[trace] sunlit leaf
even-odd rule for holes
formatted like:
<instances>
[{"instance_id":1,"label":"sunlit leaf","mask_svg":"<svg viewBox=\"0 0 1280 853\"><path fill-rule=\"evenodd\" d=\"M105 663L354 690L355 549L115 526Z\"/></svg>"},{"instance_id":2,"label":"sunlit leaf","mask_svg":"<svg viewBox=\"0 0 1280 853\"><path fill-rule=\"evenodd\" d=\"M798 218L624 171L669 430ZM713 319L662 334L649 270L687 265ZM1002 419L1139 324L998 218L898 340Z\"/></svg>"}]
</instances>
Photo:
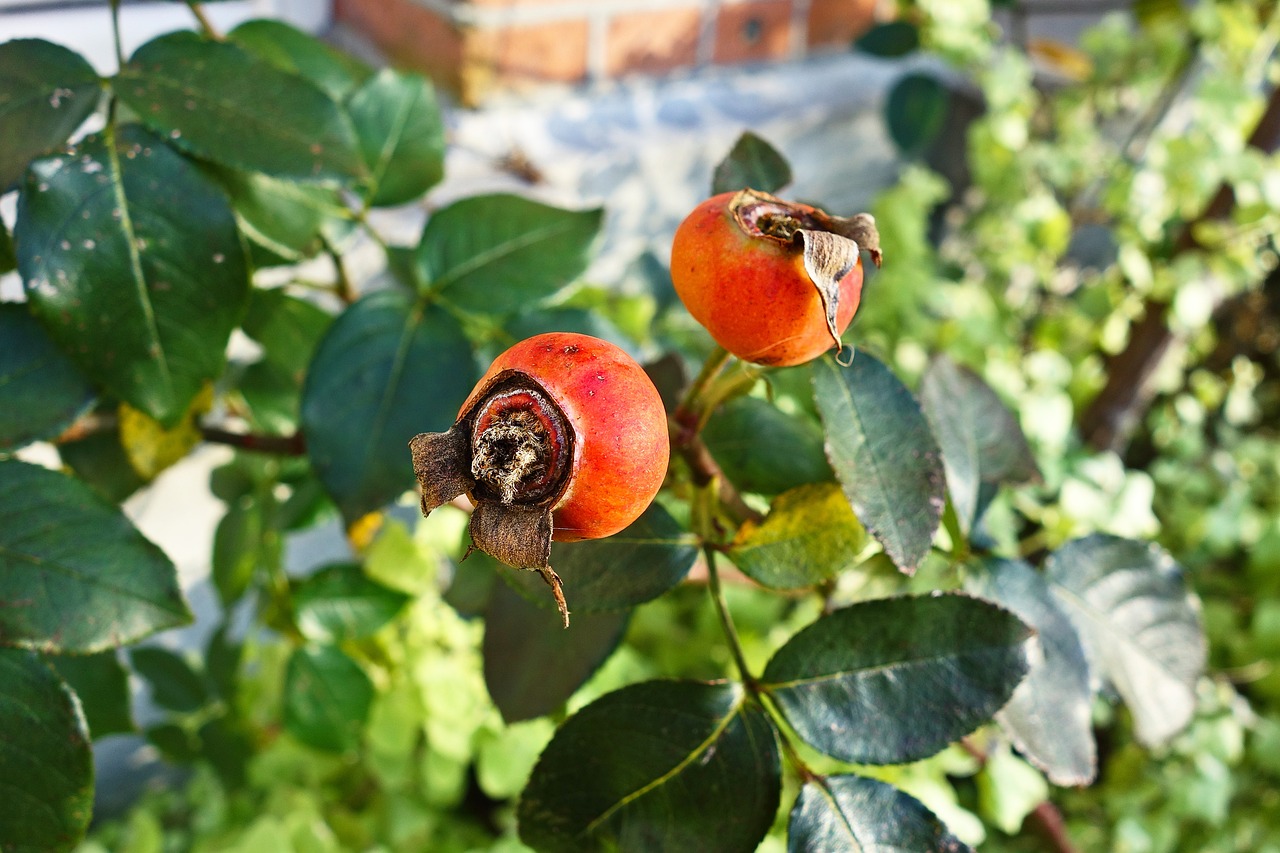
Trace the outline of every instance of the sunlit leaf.
<instances>
[{"instance_id":1,"label":"sunlit leaf","mask_svg":"<svg viewBox=\"0 0 1280 853\"><path fill-rule=\"evenodd\" d=\"M298 648L289 659L285 679L284 723L287 730L300 741L318 749L335 752L347 751L358 745L374 694L372 683L358 664L335 646L321 645Z\"/></svg>"},{"instance_id":2,"label":"sunlit leaf","mask_svg":"<svg viewBox=\"0 0 1280 853\"><path fill-rule=\"evenodd\" d=\"M954 837L936 816L917 800L887 783L854 775L840 775L806 781L790 813L787 842L789 853L826 853L839 850L860 853L965 853L971 849Z\"/></svg>"},{"instance_id":3,"label":"sunlit leaf","mask_svg":"<svg viewBox=\"0 0 1280 853\"><path fill-rule=\"evenodd\" d=\"M423 194L443 178L444 154L444 126L431 83L422 76L384 69L352 94L347 105L369 176L369 204L376 206L403 204Z\"/></svg>"},{"instance_id":4,"label":"sunlit leaf","mask_svg":"<svg viewBox=\"0 0 1280 853\"><path fill-rule=\"evenodd\" d=\"M358 85L374 73L371 69L349 54L344 53L315 37L281 21L268 19L255 19L240 24L226 34L228 40L261 57L278 68L295 73L316 85L339 103Z\"/></svg>"},{"instance_id":5,"label":"sunlit leaf","mask_svg":"<svg viewBox=\"0 0 1280 853\"><path fill-rule=\"evenodd\" d=\"M866 531L857 519L837 484L826 483L799 487L776 498L766 519L759 523L748 521L741 526L728 553L729 557L742 572L765 586L782 589L791 589L811 586L834 576L852 563L867 543Z\"/></svg>"},{"instance_id":6,"label":"sunlit leaf","mask_svg":"<svg viewBox=\"0 0 1280 853\"><path fill-rule=\"evenodd\" d=\"M740 136L727 156L715 168L712 183L712 193L716 194L749 188L772 194L792 181L791 168L785 157L764 139L747 130Z\"/></svg>"},{"instance_id":7,"label":"sunlit leaf","mask_svg":"<svg viewBox=\"0 0 1280 853\"><path fill-rule=\"evenodd\" d=\"M341 563L322 568L299 583L292 595L296 624L304 637L317 642L337 642L369 636L393 618L411 598L407 594L384 586L367 577L359 563Z\"/></svg>"}]
</instances>

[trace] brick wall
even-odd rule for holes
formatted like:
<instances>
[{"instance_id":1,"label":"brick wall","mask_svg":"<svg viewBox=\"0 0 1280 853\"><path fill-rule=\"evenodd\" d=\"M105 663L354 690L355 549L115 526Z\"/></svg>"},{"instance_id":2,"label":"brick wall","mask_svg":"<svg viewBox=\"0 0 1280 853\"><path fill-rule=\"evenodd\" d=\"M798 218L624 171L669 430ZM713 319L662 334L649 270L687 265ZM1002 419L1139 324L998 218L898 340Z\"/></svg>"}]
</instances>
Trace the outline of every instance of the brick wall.
<instances>
[{"instance_id":1,"label":"brick wall","mask_svg":"<svg viewBox=\"0 0 1280 853\"><path fill-rule=\"evenodd\" d=\"M843 48L871 24L876 0L335 0L336 20L365 34L396 64L424 70L467 103L477 103L495 91L549 82L576 83L642 74L657 75L713 64L783 61Z\"/></svg>"}]
</instances>

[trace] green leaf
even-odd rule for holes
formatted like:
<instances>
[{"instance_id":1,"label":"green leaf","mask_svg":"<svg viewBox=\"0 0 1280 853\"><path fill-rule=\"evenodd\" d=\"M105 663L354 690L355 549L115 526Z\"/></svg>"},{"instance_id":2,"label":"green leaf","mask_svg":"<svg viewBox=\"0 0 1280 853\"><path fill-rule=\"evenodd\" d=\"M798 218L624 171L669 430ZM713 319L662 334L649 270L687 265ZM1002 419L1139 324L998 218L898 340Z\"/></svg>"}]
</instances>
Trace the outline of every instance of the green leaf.
<instances>
[{"instance_id":1,"label":"green leaf","mask_svg":"<svg viewBox=\"0 0 1280 853\"><path fill-rule=\"evenodd\" d=\"M385 587L367 577L359 563L342 563L324 567L298 584L292 595L296 624L304 637L315 642L338 642L370 636L394 617L412 597L405 593Z\"/></svg>"},{"instance_id":2,"label":"green leaf","mask_svg":"<svg viewBox=\"0 0 1280 853\"><path fill-rule=\"evenodd\" d=\"M898 80L890 91L886 103L886 119L890 136L903 154L909 156L918 156L931 144L941 131L949 108L950 96L945 86L930 73L914 72L905 75Z\"/></svg>"},{"instance_id":3,"label":"green leaf","mask_svg":"<svg viewBox=\"0 0 1280 853\"><path fill-rule=\"evenodd\" d=\"M348 521L380 507L411 487L414 481L407 442L419 432L442 432L449 428L478 377L468 342L454 319L438 307L427 305L400 291L379 291L363 297L340 315L318 345L303 391L301 415L310 459L325 486Z\"/></svg>"},{"instance_id":4,"label":"green leaf","mask_svg":"<svg viewBox=\"0 0 1280 853\"><path fill-rule=\"evenodd\" d=\"M630 611L576 614L568 631L546 609L535 606L504 584L494 585L485 615L485 631L482 649L485 681L490 695L507 723L536 718L555 711L599 668L619 644L630 618Z\"/></svg>"},{"instance_id":5,"label":"green leaf","mask_svg":"<svg viewBox=\"0 0 1280 853\"><path fill-rule=\"evenodd\" d=\"M760 686L775 700L796 732L811 746L833 757L860 764L899 764L928 757L978 727L1002 707L1028 670L1031 630L1012 614L987 602L960 595L939 593L931 596L884 599L856 604L819 619L792 637L767 664Z\"/></svg>"},{"instance_id":6,"label":"green leaf","mask_svg":"<svg viewBox=\"0 0 1280 853\"><path fill-rule=\"evenodd\" d=\"M986 759L976 779L980 808L984 818L1009 835L1017 835L1031 812L1049 799L1049 787L1043 776L1026 762L1015 756L1006 742L988 750Z\"/></svg>"},{"instance_id":7,"label":"green leaf","mask_svg":"<svg viewBox=\"0 0 1280 853\"><path fill-rule=\"evenodd\" d=\"M95 395L94 389L75 365L51 340L22 304L0 304L0 451L20 447L33 441L56 436L92 405Z\"/></svg>"},{"instance_id":8,"label":"green leaf","mask_svg":"<svg viewBox=\"0 0 1280 853\"><path fill-rule=\"evenodd\" d=\"M321 645L298 648L290 658L286 670L284 694L284 721L287 731L300 741L318 749L335 752L348 751L358 746L374 695L372 684L360 665L334 646Z\"/></svg>"},{"instance_id":9,"label":"green leaf","mask_svg":"<svg viewBox=\"0 0 1280 853\"><path fill-rule=\"evenodd\" d=\"M313 257L324 248L324 228L328 222L350 216L336 188L330 186L301 183L255 172L248 172L208 167L228 195L242 232L255 244L275 254L282 261L295 262Z\"/></svg>"},{"instance_id":10,"label":"green leaf","mask_svg":"<svg viewBox=\"0 0 1280 853\"><path fill-rule=\"evenodd\" d=\"M738 139L725 159L718 164L713 173L712 195L749 188L769 193L774 192L792 182L791 168L785 157L766 141L750 131L746 131Z\"/></svg>"},{"instance_id":11,"label":"green leaf","mask_svg":"<svg viewBox=\"0 0 1280 853\"><path fill-rule=\"evenodd\" d=\"M0 603L0 644L53 652L91 653L132 642L158 630L188 623L192 618L178 587L175 567L159 548L144 538L121 512L83 484L65 475L23 462L0 460Z\"/></svg>"},{"instance_id":12,"label":"green leaf","mask_svg":"<svg viewBox=\"0 0 1280 853\"><path fill-rule=\"evenodd\" d=\"M227 33L227 39L282 70L294 73L310 81L336 101L341 103L350 92L373 73L371 69L353 57L294 27L277 20L260 19L243 22Z\"/></svg>"},{"instance_id":13,"label":"green leaf","mask_svg":"<svg viewBox=\"0 0 1280 853\"><path fill-rule=\"evenodd\" d=\"M1045 569L1053 590L1082 639L1093 672L1113 685L1132 712L1137 740L1148 746L1164 743L1190 723L1196 707L1195 685L1206 663L1206 643L1197 606L1184 584L1180 567L1157 545L1098 534L1069 542L1050 556Z\"/></svg>"},{"instance_id":14,"label":"green leaf","mask_svg":"<svg viewBox=\"0 0 1280 853\"><path fill-rule=\"evenodd\" d=\"M189 153L235 168L295 179L349 181L363 175L351 125L336 103L317 86L229 42L211 41L188 30L162 35L139 48L120 71L114 91L145 123Z\"/></svg>"},{"instance_id":15,"label":"green leaf","mask_svg":"<svg viewBox=\"0 0 1280 853\"><path fill-rule=\"evenodd\" d=\"M861 853L904 853L908 851L927 851L931 853L971 853L971 849L953 836L936 816L917 800L887 783L853 775L839 775L806 781L791 811L788 827L788 853L822 853L839 850L857 851Z\"/></svg>"},{"instance_id":16,"label":"green leaf","mask_svg":"<svg viewBox=\"0 0 1280 853\"><path fill-rule=\"evenodd\" d=\"M654 503L628 528L601 540L553 543L550 562L563 581L571 613L589 613L628 608L655 598L674 586L688 573L698 555L697 543L664 508ZM540 575L536 572L511 570L501 575L530 600L541 606L553 608L554 604Z\"/></svg>"},{"instance_id":17,"label":"green leaf","mask_svg":"<svg viewBox=\"0 0 1280 853\"><path fill-rule=\"evenodd\" d=\"M280 565L283 545L272 519L276 509L276 499L270 494L259 490L241 496L229 502L227 510L215 529L211 560L211 576L221 604L226 609L236 602L250 587L256 572L267 572Z\"/></svg>"},{"instance_id":18,"label":"green leaf","mask_svg":"<svg viewBox=\"0 0 1280 853\"><path fill-rule=\"evenodd\" d=\"M17 260L14 246L6 224L0 219L0 273L7 273L17 268Z\"/></svg>"},{"instance_id":19,"label":"green leaf","mask_svg":"<svg viewBox=\"0 0 1280 853\"><path fill-rule=\"evenodd\" d=\"M834 476L824 453L822 431L811 419L787 414L765 400L752 397L743 397L731 401L718 409L708 422L702 434L707 447L728 478L743 491L772 495L806 484L833 480ZM787 448L786 454L775 452L781 447Z\"/></svg>"},{"instance_id":20,"label":"green leaf","mask_svg":"<svg viewBox=\"0 0 1280 853\"><path fill-rule=\"evenodd\" d=\"M738 530L728 556L743 573L765 586L778 589L795 589L811 586L833 577L842 569L852 564L867 543L867 533L853 513L839 486L832 482L799 487L776 498L766 519L759 524L748 520Z\"/></svg>"},{"instance_id":21,"label":"green leaf","mask_svg":"<svg viewBox=\"0 0 1280 853\"><path fill-rule=\"evenodd\" d=\"M945 478L940 451L917 401L889 368L864 351L858 350L850 367L841 369L830 357L813 362L814 398L824 425L827 456L857 516L903 572L911 573L929 551L945 505Z\"/></svg>"},{"instance_id":22,"label":"green leaf","mask_svg":"<svg viewBox=\"0 0 1280 853\"><path fill-rule=\"evenodd\" d=\"M234 218L224 197L209 180L165 144L136 126L125 126L113 136L87 137L73 152L36 161L29 170L19 201L15 236L19 251L19 265L33 311L55 341L94 382L168 427L177 423L204 384L222 373L228 336L241 319L248 293L248 272Z\"/></svg>"},{"instance_id":23,"label":"green leaf","mask_svg":"<svg viewBox=\"0 0 1280 853\"><path fill-rule=\"evenodd\" d=\"M540 851L576 851L602 849L653 850L755 849L773 822L780 795L780 771L775 732L765 713L749 703L741 685L658 681L633 685L607 695L584 708L562 725L540 758L521 797L517 812L521 840Z\"/></svg>"},{"instance_id":24,"label":"green leaf","mask_svg":"<svg viewBox=\"0 0 1280 853\"><path fill-rule=\"evenodd\" d=\"M443 122L431 83L423 76L384 69L352 94L347 106L358 139L360 151L370 177L367 195L370 205L379 206L402 204L419 197L443 178L445 140Z\"/></svg>"},{"instance_id":25,"label":"green leaf","mask_svg":"<svg viewBox=\"0 0 1280 853\"><path fill-rule=\"evenodd\" d=\"M101 90L97 73L82 56L62 46L38 39L15 39L0 44L0 126L10 130L0 136L0 195L12 188L19 180L31 160L62 145L96 108Z\"/></svg>"},{"instance_id":26,"label":"green leaf","mask_svg":"<svg viewBox=\"0 0 1280 853\"><path fill-rule=\"evenodd\" d=\"M0 825L5 853L37 853L72 850L85 835L92 814L94 770L88 732L76 697L49 667L29 652L0 648Z\"/></svg>"},{"instance_id":27,"label":"green leaf","mask_svg":"<svg viewBox=\"0 0 1280 853\"><path fill-rule=\"evenodd\" d=\"M603 216L601 208L579 211L560 209L514 195L498 194L464 198L438 211L429 219L416 252L432 289L463 309L482 314L505 314L528 309L529 305L562 289L584 271Z\"/></svg>"},{"instance_id":28,"label":"green leaf","mask_svg":"<svg viewBox=\"0 0 1280 853\"><path fill-rule=\"evenodd\" d=\"M262 358L246 368L240 378L239 389L249 408L252 424L269 433L290 434L297 430L303 385L309 363L320 340L333 320L332 316L312 303L286 294L280 289L267 290L255 289L242 327L247 334L263 346Z\"/></svg>"},{"instance_id":29,"label":"green leaf","mask_svg":"<svg viewBox=\"0 0 1280 853\"><path fill-rule=\"evenodd\" d=\"M92 737L96 739L112 734L133 732L135 728L130 711L130 698L126 670L121 664L115 650L89 655L46 656L46 661L72 689L78 697Z\"/></svg>"},{"instance_id":30,"label":"green leaf","mask_svg":"<svg viewBox=\"0 0 1280 853\"><path fill-rule=\"evenodd\" d=\"M1031 449L1016 417L985 382L971 370L959 366L944 356L936 356L931 361L921 381L920 398L926 415L941 448L949 491L963 530L967 534L978 522L982 505L980 494L983 484L1019 483L1037 479L1039 474Z\"/></svg>"},{"instance_id":31,"label":"green leaf","mask_svg":"<svg viewBox=\"0 0 1280 853\"><path fill-rule=\"evenodd\" d=\"M875 56L885 58L897 58L916 51L920 46L920 29L914 24L906 21L896 20L877 24L856 40L854 45L856 50Z\"/></svg>"},{"instance_id":32,"label":"green leaf","mask_svg":"<svg viewBox=\"0 0 1280 853\"><path fill-rule=\"evenodd\" d=\"M193 669L189 663L179 655L165 649L153 646L142 646L130 650L130 658L134 671L144 679L150 687L152 700L162 708L178 712L194 712L203 707L210 699L203 677Z\"/></svg>"},{"instance_id":33,"label":"green leaf","mask_svg":"<svg viewBox=\"0 0 1280 853\"><path fill-rule=\"evenodd\" d=\"M1037 631L1042 653L997 719L1020 752L1045 772L1056 785L1083 786L1092 783L1097 771L1096 749L1092 726L1092 694L1088 666L1079 636L1054 596L1045 577L1021 561L992 559L970 574L965 587L975 594L1004 606Z\"/></svg>"},{"instance_id":34,"label":"green leaf","mask_svg":"<svg viewBox=\"0 0 1280 853\"><path fill-rule=\"evenodd\" d=\"M122 446L119 431L117 427L98 432L93 432L75 441L60 443L58 449L61 460L77 477L113 504L119 504L143 486L145 482L131 464Z\"/></svg>"}]
</instances>

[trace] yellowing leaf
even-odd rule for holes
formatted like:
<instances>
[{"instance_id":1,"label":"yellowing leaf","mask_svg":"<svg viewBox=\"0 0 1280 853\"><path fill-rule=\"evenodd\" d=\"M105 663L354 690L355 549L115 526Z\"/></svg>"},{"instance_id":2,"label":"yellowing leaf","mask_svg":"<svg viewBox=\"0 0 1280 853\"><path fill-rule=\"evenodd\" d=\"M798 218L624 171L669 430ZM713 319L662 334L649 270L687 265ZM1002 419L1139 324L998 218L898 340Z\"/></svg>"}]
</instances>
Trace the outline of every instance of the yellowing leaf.
<instances>
[{"instance_id":1,"label":"yellowing leaf","mask_svg":"<svg viewBox=\"0 0 1280 853\"><path fill-rule=\"evenodd\" d=\"M1085 53L1069 45L1055 40L1040 38L1033 38L1028 41L1027 52L1037 64L1047 68L1051 72L1075 82L1081 82L1090 78L1094 70L1091 58Z\"/></svg>"},{"instance_id":2,"label":"yellowing leaf","mask_svg":"<svg viewBox=\"0 0 1280 853\"><path fill-rule=\"evenodd\" d=\"M118 412L120 440L131 467L145 480L150 481L163 471L183 458L201 442L198 419L210 410L213 400L213 386L207 382L176 425L168 430L150 416L126 403L120 404Z\"/></svg>"},{"instance_id":3,"label":"yellowing leaf","mask_svg":"<svg viewBox=\"0 0 1280 853\"><path fill-rule=\"evenodd\" d=\"M867 535L837 483L807 484L787 491L776 498L766 519L762 523L747 522L739 529L728 556L740 570L761 584L774 588L789 589L810 586L832 577L856 559L867 543Z\"/></svg>"},{"instance_id":4,"label":"yellowing leaf","mask_svg":"<svg viewBox=\"0 0 1280 853\"><path fill-rule=\"evenodd\" d=\"M348 540L353 550L357 553L364 553L377 536L383 525L385 513L379 510L362 515L349 524L346 531Z\"/></svg>"}]
</instances>

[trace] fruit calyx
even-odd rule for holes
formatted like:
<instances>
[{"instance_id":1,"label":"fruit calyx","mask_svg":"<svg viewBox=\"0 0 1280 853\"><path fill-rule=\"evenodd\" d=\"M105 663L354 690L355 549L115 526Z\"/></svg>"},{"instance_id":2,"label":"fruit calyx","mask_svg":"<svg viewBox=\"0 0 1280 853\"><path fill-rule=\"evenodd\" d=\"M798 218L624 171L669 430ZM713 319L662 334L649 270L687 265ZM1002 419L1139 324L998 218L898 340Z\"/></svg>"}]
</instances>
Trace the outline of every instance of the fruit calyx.
<instances>
[{"instance_id":1,"label":"fruit calyx","mask_svg":"<svg viewBox=\"0 0 1280 853\"><path fill-rule=\"evenodd\" d=\"M473 545L511 567L537 570L550 586L566 628L569 620L561 580L549 565L552 535L552 511L569 486L575 438L565 414L535 379L518 370L506 370L494 377L445 433L422 433L409 442L414 470L421 488L421 507L424 515L465 493L476 506L469 523Z\"/></svg>"},{"instance_id":2,"label":"fruit calyx","mask_svg":"<svg viewBox=\"0 0 1280 853\"><path fill-rule=\"evenodd\" d=\"M808 205L788 202L766 193L748 188L737 193L729 204L729 209L740 229L748 236L767 239L801 251L806 274L817 289L823 306L827 328L838 354L842 349L837 322L840 298L840 283L858 264L861 251L867 251L874 264L879 268L882 258L874 217L867 213L859 213L850 218L834 216Z\"/></svg>"}]
</instances>

